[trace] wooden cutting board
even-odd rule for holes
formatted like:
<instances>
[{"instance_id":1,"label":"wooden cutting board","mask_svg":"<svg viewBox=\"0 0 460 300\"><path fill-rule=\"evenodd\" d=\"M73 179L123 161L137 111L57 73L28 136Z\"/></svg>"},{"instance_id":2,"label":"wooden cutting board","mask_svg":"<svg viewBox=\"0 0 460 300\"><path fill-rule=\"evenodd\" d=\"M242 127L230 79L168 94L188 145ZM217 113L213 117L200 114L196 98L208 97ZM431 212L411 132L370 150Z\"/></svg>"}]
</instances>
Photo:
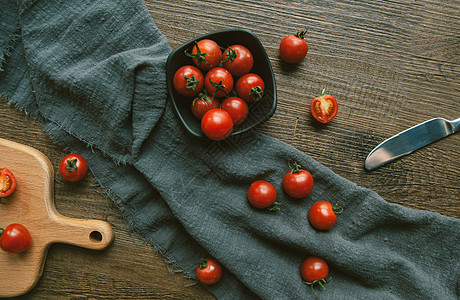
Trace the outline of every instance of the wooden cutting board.
<instances>
[{"instance_id":1,"label":"wooden cutting board","mask_svg":"<svg viewBox=\"0 0 460 300\"><path fill-rule=\"evenodd\" d=\"M72 218L61 215L56 209L54 203L54 170L52 164L46 156L34 148L0 138L0 168L6 167L14 174L17 181L17 187L14 193L0 202L0 227L4 228L11 223L20 223L28 229L32 238L32 246L27 250L19 254L7 253L0 249L0 297L10 297L24 294L35 286L42 274L47 252L52 243L65 243L96 250L104 249L110 244L113 238L113 232L111 227L106 221Z\"/></svg>"}]
</instances>

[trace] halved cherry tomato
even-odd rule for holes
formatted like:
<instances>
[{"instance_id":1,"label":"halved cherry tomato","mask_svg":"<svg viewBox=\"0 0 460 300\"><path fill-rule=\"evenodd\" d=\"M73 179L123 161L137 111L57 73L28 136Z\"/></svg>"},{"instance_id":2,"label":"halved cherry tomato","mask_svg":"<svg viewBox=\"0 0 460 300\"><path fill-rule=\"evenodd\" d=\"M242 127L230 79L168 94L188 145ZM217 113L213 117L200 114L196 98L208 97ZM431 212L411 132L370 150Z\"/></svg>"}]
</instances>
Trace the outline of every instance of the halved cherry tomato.
<instances>
[{"instance_id":1,"label":"halved cherry tomato","mask_svg":"<svg viewBox=\"0 0 460 300\"><path fill-rule=\"evenodd\" d=\"M230 135L233 129L233 121L230 115L226 111L219 108L215 108L208 111L203 115L201 122L201 128L204 134L209 138L216 141L224 139Z\"/></svg>"},{"instance_id":2,"label":"halved cherry tomato","mask_svg":"<svg viewBox=\"0 0 460 300\"><path fill-rule=\"evenodd\" d=\"M206 71L218 66L222 59L222 52L220 48L216 42L212 40L208 39L204 39L197 42L193 48L191 54L186 51L184 52L187 56L191 57L195 65L199 68Z\"/></svg>"},{"instance_id":3,"label":"halved cherry tomato","mask_svg":"<svg viewBox=\"0 0 460 300\"><path fill-rule=\"evenodd\" d=\"M310 194L313 188L314 184L313 178L310 172L306 170L301 169L300 165L296 163L291 167L291 171L285 174L282 182L285 192L290 196L294 198L303 198Z\"/></svg>"},{"instance_id":4,"label":"halved cherry tomato","mask_svg":"<svg viewBox=\"0 0 460 300\"><path fill-rule=\"evenodd\" d=\"M221 108L229 113L233 121L234 125L235 126L241 124L247 117L249 112L247 103L242 99L238 97L229 97L222 102L221 107Z\"/></svg>"},{"instance_id":5,"label":"halved cherry tomato","mask_svg":"<svg viewBox=\"0 0 460 300\"><path fill-rule=\"evenodd\" d=\"M237 80L236 87L236 91L239 97L246 101L246 102L251 103L261 100L265 87L263 79L258 75L253 73L249 73L244 75Z\"/></svg>"},{"instance_id":6,"label":"halved cherry tomato","mask_svg":"<svg viewBox=\"0 0 460 300\"><path fill-rule=\"evenodd\" d=\"M20 224L13 223L9 225L4 229L0 229L0 246L4 251L12 253L17 253L27 250L31 245L31 236L29 232L26 227Z\"/></svg>"},{"instance_id":7,"label":"halved cherry tomato","mask_svg":"<svg viewBox=\"0 0 460 300\"><path fill-rule=\"evenodd\" d=\"M180 94L187 97L192 97L200 93L204 86L204 76L202 72L197 68L190 65L186 65L178 69L175 74L173 80L173 85L176 91Z\"/></svg>"},{"instance_id":8,"label":"halved cherry tomato","mask_svg":"<svg viewBox=\"0 0 460 300\"><path fill-rule=\"evenodd\" d=\"M0 168L0 198L6 197L10 195L15 191L17 183L13 173L6 168Z\"/></svg>"},{"instance_id":9,"label":"halved cherry tomato","mask_svg":"<svg viewBox=\"0 0 460 300\"><path fill-rule=\"evenodd\" d=\"M254 207L264 209L262 208L267 208L274 204L276 200L277 195L276 190L272 184L266 181L262 180L254 181L250 186L248 190L248 200Z\"/></svg>"},{"instance_id":10,"label":"halved cherry tomato","mask_svg":"<svg viewBox=\"0 0 460 300\"><path fill-rule=\"evenodd\" d=\"M71 182L75 182L79 181L84 178L88 170L88 166L86 161L81 155L75 154L69 154L62 159L59 166L59 171L62 177L66 180Z\"/></svg>"},{"instance_id":11,"label":"halved cherry tomato","mask_svg":"<svg viewBox=\"0 0 460 300\"><path fill-rule=\"evenodd\" d=\"M223 97L227 96L231 92L233 88L234 82L233 78L229 71L221 67L217 67L212 69L206 74L205 79L205 87L209 94L215 97Z\"/></svg>"},{"instance_id":12,"label":"halved cherry tomato","mask_svg":"<svg viewBox=\"0 0 460 300\"><path fill-rule=\"evenodd\" d=\"M204 114L208 111L214 108L219 108L220 106L220 102L216 99L208 96L208 95L205 89L204 93L200 93L193 101L191 105L191 109L194 116L199 119L201 120Z\"/></svg>"},{"instance_id":13,"label":"halved cherry tomato","mask_svg":"<svg viewBox=\"0 0 460 300\"><path fill-rule=\"evenodd\" d=\"M245 74L249 73L253 66L253 57L251 52L245 47L241 45L232 45L225 50L222 57L222 63L223 67L229 71L233 76L241 76Z\"/></svg>"},{"instance_id":14,"label":"halved cherry tomato","mask_svg":"<svg viewBox=\"0 0 460 300\"><path fill-rule=\"evenodd\" d=\"M334 119L337 114L338 110L338 104L335 98L331 95L325 94L325 89L323 89L321 95L313 99L310 106L313 117L318 121L322 123L327 123Z\"/></svg>"},{"instance_id":15,"label":"halved cherry tomato","mask_svg":"<svg viewBox=\"0 0 460 300\"><path fill-rule=\"evenodd\" d=\"M337 220L337 214L341 213L343 209L339 205L332 206L330 202L324 201L318 201L314 203L310 209L308 217L311 225L317 229L322 230L328 230L336 224Z\"/></svg>"},{"instance_id":16,"label":"halved cherry tomato","mask_svg":"<svg viewBox=\"0 0 460 300\"><path fill-rule=\"evenodd\" d=\"M308 51L308 46L304 38L307 31L300 31L293 35L289 35L284 38L281 42L279 48L281 58L286 62L291 63L297 63L301 61L306 55Z\"/></svg>"},{"instance_id":17,"label":"halved cherry tomato","mask_svg":"<svg viewBox=\"0 0 460 300\"><path fill-rule=\"evenodd\" d=\"M199 264L197 268L196 269L196 275L198 280L203 283L207 285L211 285L217 283L221 278L223 273L221 264L216 260L212 258L207 258L209 259L201 259Z\"/></svg>"}]
</instances>

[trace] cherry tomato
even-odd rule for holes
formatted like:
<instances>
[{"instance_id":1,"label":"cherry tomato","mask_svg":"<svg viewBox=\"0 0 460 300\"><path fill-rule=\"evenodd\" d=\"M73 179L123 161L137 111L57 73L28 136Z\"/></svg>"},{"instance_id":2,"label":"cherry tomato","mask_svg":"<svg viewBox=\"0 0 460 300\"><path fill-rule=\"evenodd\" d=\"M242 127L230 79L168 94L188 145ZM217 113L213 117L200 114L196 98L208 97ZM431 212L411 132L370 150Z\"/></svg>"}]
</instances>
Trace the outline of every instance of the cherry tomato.
<instances>
[{"instance_id":1,"label":"cherry tomato","mask_svg":"<svg viewBox=\"0 0 460 300\"><path fill-rule=\"evenodd\" d=\"M233 78L229 71L220 67L211 69L206 75L205 78L205 87L208 92L212 95L216 97L222 97L226 96L231 92L233 88L234 82Z\"/></svg>"},{"instance_id":2,"label":"cherry tomato","mask_svg":"<svg viewBox=\"0 0 460 300\"><path fill-rule=\"evenodd\" d=\"M241 76L245 74L249 73L253 66L253 57L251 52L245 47L241 45L234 45L227 48L224 52L222 58L222 63L223 67L229 71L232 75L237 76Z\"/></svg>"},{"instance_id":3,"label":"cherry tomato","mask_svg":"<svg viewBox=\"0 0 460 300\"><path fill-rule=\"evenodd\" d=\"M263 180L259 180L252 183L248 190L248 200L254 207L259 208L267 208L274 204L276 200L276 190L272 184L268 182Z\"/></svg>"},{"instance_id":4,"label":"cherry tomato","mask_svg":"<svg viewBox=\"0 0 460 300\"><path fill-rule=\"evenodd\" d=\"M280 55L283 60L288 63L297 63L301 61L306 55L308 51L308 47L307 43L304 39L306 31L300 31L293 35L289 35L282 39L279 48Z\"/></svg>"},{"instance_id":5,"label":"cherry tomato","mask_svg":"<svg viewBox=\"0 0 460 300\"><path fill-rule=\"evenodd\" d=\"M321 95L313 99L311 103L311 112L314 118L318 121L322 123L327 123L331 121L337 115L338 109L338 104L336 100L333 96L325 94L325 89L323 89Z\"/></svg>"},{"instance_id":6,"label":"cherry tomato","mask_svg":"<svg viewBox=\"0 0 460 300\"><path fill-rule=\"evenodd\" d=\"M196 269L196 275L199 281L207 285L211 285L216 283L221 279L222 275L222 267L220 263L216 260L212 258L207 258L209 259L201 259L200 263Z\"/></svg>"},{"instance_id":7,"label":"cherry tomato","mask_svg":"<svg viewBox=\"0 0 460 300\"><path fill-rule=\"evenodd\" d=\"M17 184L16 179L12 172L10 171L6 168L0 168L0 198L6 197L10 195L15 191L16 187Z\"/></svg>"},{"instance_id":8,"label":"cherry tomato","mask_svg":"<svg viewBox=\"0 0 460 300\"><path fill-rule=\"evenodd\" d=\"M222 59L222 52L220 48L216 42L212 40L208 39L203 39L196 43L192 50L191 54L186 51L185 54L190 57L191 57L195 65L199 68L206 71L211 69L219 65Z\"/></svg>"},{"instance_id":9,"label":"cherry tomato","mask_svg":"<svg viewBox=\"0 0 460 300\"><path fill-rule=\"evenodd\" d=\"M221 107L221 108L229 113L233 121L234 125L235 126L240 124L247 118L248 112L248 106L246 102L242 99L238 97L229 97L222 102Z\"/></svg>"},{"instance_id":10,"label":"cherry tomato","mask_svg":"<svg viewBox=\"0 0 460 300\"><path fill-rule=\"evenodd\" d=\"M75 182L79 181L84 178L88 170L88 166L86 160L81 156L77 154L69 154L62 159L59 166L59 171L62 177L66 180L71 182Z\"/></svg>"},{"instance_id":11,"label":"cherry tomato","mask_svg":"<svg viewBox=\"0 0 460 300\"><path fill-rule=\"evenodd\" d=\"M239 97L246 101L246 102L251 103L261 100L265 87L264 82L261 77L256 74L252 73L247 73L249 74L244 75L237 80L236 87L236 91Z\"/></svg>"},{"instance_id":12,"label":"cherry tomato","mask_svg":"<svg viewBox=\"0 0 460 300\"><path fill-rule=\"evenodd\" d=\"M303 280L309 283L313 283L319 280L325 280L329 272L329 268L326 262L322 259L314 256L310 256L304 260L301 266L301 273Z\"/></svg>"},{"instance_id":13,"label":"cherry tomato","mask_svg":"<svg viewBox=\"0 0 460 300\"><path fill-rule=\"evenodd\" d=\"M191 105L191 109L194 116L199 119L201 120L204 114L208 111L214 108L218 108L220 107L220 103L217 99L213 98L210 98L205 89L205 93L200 93L193 101Z\"/></svg>"},{"instance_id":14,"label":"cherry tomato","mask_svg":"<svg viewBox=\"0 0 460 300\"><path fill-rule=\"evenodd\" d=\"M203 115L201 122L201 128L204 134L209 138L216 141L224 139L230 135L233 129L233 121L230 115L225 111L219 108L215 108L208 111Z\"/></svg>"},{"instance_id":15,"label":"cherry tomato","mask_svg":"<svg viewBox=\"0 0 460 300\"><path fill-rule=\"evenodd\" d=\"M282 182L285 192L290 196L294 198L303 198L307 196L312 190L314 185L313 178L310 172L306 170L301 169L301 166L296 163L295 162L293 167L291 167L291 171L285 174Z\"/></svg>"},{"instance_id":16,"label":"cherry tomato","mask_svg":"<svg viewBox=\"0 0 460 300\"><path fill-rule=\"evenodd\" d=\"M201 71L197 68L191 65L187 65L178 69L175 74L173 80L173 84L176 91L180 94L187 97L192 97L200 93L204 86L204 76Z\"/></svg>"},{"instance_id":17,"label":"cherry tomato","mask_svg":"<svg viewBox=\"0 0 460 300\"><path fill-rule=\"evenodd\" d=\"M327 230L331 228L336 224L337 218L337 214L341 213L343 209L339 205L332 206L330 202L324 201L318 201L314 203L310 209L308 217L311 225L317 229L322 230Z\"/></svg>"},{"instance_id":18,"label":"cherry tomato","mask_svg":"<svg viewBox=\"0 0 460 300\"><path fill-rule=\"evenodd\" d=\"M31 236L27 228L20 224L13 223L9 225L4 229L0 229L0 246L4 251L12 253L17 253L27 250L31 245Z\"/></svg>"}]
</instances>

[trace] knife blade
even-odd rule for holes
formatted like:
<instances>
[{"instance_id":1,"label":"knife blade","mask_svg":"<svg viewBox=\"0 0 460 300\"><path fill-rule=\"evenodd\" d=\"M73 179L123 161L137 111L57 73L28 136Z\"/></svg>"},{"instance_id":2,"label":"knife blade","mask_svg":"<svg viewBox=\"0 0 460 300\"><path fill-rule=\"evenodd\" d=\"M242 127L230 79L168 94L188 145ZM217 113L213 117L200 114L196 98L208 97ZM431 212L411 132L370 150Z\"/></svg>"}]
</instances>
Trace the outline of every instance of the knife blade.
<instances>
[{"instance_id":1,"label":"knife blade","mask_svg":"<svg viewBox=\"0 0 460 300\"><path fill-rule=\"evenodd\" d=\"M371 170L383 165L396 159L411 153L416 150L451 134L457 131L460 127L460 118L450 121L443 118L434 118L412 127L397 134L384 141L377 146L370 152L365 161L365 167L367 170Z\"/></svg>"}]
</instances>

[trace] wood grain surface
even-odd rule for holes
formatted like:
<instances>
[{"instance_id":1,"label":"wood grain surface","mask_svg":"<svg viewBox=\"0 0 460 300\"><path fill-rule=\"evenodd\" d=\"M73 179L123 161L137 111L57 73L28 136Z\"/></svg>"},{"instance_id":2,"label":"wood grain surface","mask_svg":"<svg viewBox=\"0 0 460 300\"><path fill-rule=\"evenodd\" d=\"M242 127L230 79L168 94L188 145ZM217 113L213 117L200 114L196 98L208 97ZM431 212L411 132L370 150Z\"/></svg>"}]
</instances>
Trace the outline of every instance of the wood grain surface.
<instances>
[{"instance_id":1,"label":"wood grain surface","mask_svg":"<svg viewBox=\"0 0 460 300\"><path fill-rule=\"evenodd\" d=\"M413 208L434 211L449 216L460 218L460 166L458 157L460 152L460 134L455 134L385 166L369 172L364 169L364 160L371 149L385 139L407 128L434 117L460 118L459 97L460 81L460 2L456 0L419 0L385 1L381 0L307 1L250 1L228 0L194 1L161 0L146 2L147 8L158 27L168 39L172 49L201 34L226 28L247 28L259 37L269 56L275 73L278 91L278 107L274 116L257 130L289 143L330 168L336 173L362 186L371 188L388 201ZM90 176L75 185L64 184L56 174L55 179L55 205L62 214L77 218L93 218L107 221L113 226L115 237L112 245L103 251L94 251L67 245L54 245L50 248L42 279L27 296L31 298L88 298L159 299L214 299L207 291L169 266L153 247L143 243L130 230L119 212L99 187L93 184ZM60 160L66 153L62 147L55 145L36 122L2 101L0 105L1 137L33 146L49 157L56 171ZM307 40L309 49L306 59L298 65L285 65L278 55L278 44L284 36L308 28ZM339 100L339 114L330 124L320 125L311 118L308 104L324 87ZM298 117L296 136L292 139L295 122Z\"/></svg>"}]
</instances>

